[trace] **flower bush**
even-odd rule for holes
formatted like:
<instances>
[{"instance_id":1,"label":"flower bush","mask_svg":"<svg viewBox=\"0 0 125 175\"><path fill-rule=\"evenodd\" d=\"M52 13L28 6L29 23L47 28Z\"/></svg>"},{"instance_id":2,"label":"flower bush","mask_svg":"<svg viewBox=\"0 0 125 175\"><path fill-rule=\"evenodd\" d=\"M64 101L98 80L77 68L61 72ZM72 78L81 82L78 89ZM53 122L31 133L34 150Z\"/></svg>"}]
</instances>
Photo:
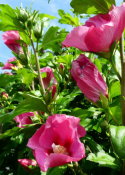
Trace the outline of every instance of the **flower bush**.
<instances>
[{"instance_id":1,"label":"flower bush","mask_svg":"<svg viewBox=\"0 0 125 175\"><path fill-rule=\"evenodd\" d=\"M0 175L26 175L30 174L39 175L51 175L55 174L64 175L70 174L75 175L101 175L99 174L116 175L125 174L125 85L125 81L124 38L122 34L125 28L125 2L119 7L115 7L115 0L105 1L100 0L96 1L88 0L90 1L71 0L71 5L74 10L72 16L61 9L58 11L60 18L58 22L62 24L72 25L73 29L69 34L65 29L61 29L57 26L47 26L48 22L56 17L47 14L39 13L39 11L21 7L14 9L8 5L0 4L0 30L3 31L3 42L11 49L13 56L4 64L0 62L1 69L10 69L10 72L5 72L0 74ZM83 26L84 19L89 17Z\"/></svg>"}]
</instances>

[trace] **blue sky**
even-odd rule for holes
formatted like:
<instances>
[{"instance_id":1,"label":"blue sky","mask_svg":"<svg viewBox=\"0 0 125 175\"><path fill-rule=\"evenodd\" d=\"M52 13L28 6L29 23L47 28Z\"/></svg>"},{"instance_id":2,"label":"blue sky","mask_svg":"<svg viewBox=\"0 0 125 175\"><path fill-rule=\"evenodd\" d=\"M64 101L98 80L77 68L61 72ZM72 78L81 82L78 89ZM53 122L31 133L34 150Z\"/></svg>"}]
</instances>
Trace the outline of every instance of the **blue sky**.
<instances>
[{"instance_id":1,"label":"blue sky","mask_svg":"<svg viewBox=\"0 0 125 175\"><path fill-rule=\"evenodd\" d=\"M58 18L59 17L58 13L58 9L62 9L66 12L69 12L70 14L70 10L68 9L71 9L70 4L71 0L50 0L50 2L48 5L48 0L34 0L32 7L33 11L35 9L40 11L40 13L43 13L55 16ZM10 49L5 45L2 39L2 32L0 32L0 62L1 62L5 63L10 57L14 57L13 56ZM8 4L13 8L15 8L17 6L19 8L22 2L24 8L25 7L27 6L29 7L32 1L33 0L0 0L0 4ZM50 26L58 26L62 28L67 28L65 29L69 31L73 28L72 27L68 25L64 25L58 24L58 19L51 21ZM116 4L120 6L123 1L119 0L116 0ZM2 71L0 67L0 73L5 71L6 70Z\"/></svg>"}]
</instances>

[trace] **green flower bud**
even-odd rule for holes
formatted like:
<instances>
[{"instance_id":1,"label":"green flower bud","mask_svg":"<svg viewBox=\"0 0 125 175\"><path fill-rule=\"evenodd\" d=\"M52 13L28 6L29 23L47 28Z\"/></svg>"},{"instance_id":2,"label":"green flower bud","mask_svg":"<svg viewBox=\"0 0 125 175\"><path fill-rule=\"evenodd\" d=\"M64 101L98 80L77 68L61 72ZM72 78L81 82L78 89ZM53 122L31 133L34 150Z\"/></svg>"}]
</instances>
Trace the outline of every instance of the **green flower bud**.
<instances>
[{"instance_id":1,"label":"green flower bud","mask_svg":"<svg viewBox=\"0 0 125 175\"><path fill-rule=\"evenodd\" d=\"M20 11L20 16L23 22L27 21L28 17L28 15L26 11L24 10L26 9L21 8Z\"/></svg>"},{"instance_id":2,"label":"green flower bud","mask_svg":"<svg viewBox=\"0 0 125 175\"><path fill-rule=\"evenodd\" d=\"M31 16L27 21L27 26L30 30L32 28L33 22L33 16Z\"/></svg>"},{"instance_id":3,"label":"green flower bud","mask_svg":"<svg viewBox=\"0 0 125 175\"><path fill-rule=\"evenodd\" d=\"M35 26L33 32L34 30L34 34L35 38L40 39L42 36L43 23L39 20L38 20Z\"/></svg>"},{"instance_id":4,"label":"green flower bud","mask_svg":"<svg viewBox=\"0 0 125 175\"><path fill-rule=\"evenodd\" d=\"M18 56L19 58L20 63L23 65L27 65L28 64L28 60L24 53L20 52Z\"/></svg>"},{"instance_id":5,"label":"green flower bud","mask_svg":"<svg viewBox=\"0 0 125 175\"><path fill-rule=\"evenodd\" d=\"M102 132L105 132L108 128L108 122L105 120L104 120L100 122L100 126L102 130Z\"/></svg>"}]
</instances>

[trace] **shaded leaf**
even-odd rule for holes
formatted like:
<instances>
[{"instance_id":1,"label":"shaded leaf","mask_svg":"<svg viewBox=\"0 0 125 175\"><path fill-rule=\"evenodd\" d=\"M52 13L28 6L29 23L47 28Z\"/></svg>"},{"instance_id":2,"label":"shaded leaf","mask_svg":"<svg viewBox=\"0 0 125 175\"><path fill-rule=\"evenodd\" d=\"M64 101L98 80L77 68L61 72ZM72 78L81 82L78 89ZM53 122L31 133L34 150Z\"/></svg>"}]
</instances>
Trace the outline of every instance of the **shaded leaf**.
<instances>
[{"instance_id":1,"label":"shaded leaf","mask_svg":"<svg viewBox=\"0 0 125 175\"><path fill-rule=\"evenodd\" d=\"M105 14L103 13L108 13L109 10L112 4L116 5L115 4L115 0L88 0L90 1L86 0L72 0L70 4L73 9L74 7L74 12L76 12L80 14L84 13L87 14L96 14L101 13Z\"/></svg>"},{"instance_id":2,"label":"shaded leaf","mask_svg":"<svg viewBox=\"0 0 125 175\"><path fill-rule=\"evenodd\" d=\"M5 123L11 120L18 115L23 113L36 111L40 111L47 112L48 114L48 110L46 106L42 101L40 98L30 95L29 98L26 99L22 101L14 111L12 111L9 113L2 115L0 115L0 123Z\"/></svg>"},{"instance_id":3,"label":"shaded leaf","mask_svg":"<svg viewBox=\"0 0 125 175\"><path fill-rule=\"evenodd\" d=\"M15 77L11 75L11 76L7 74L0 74L0 87L5 87L6 86L10 83L12 83L15 79Z\"/></svg>"},{"instance_id":4,"label":"shaded leaf","mask_svg":"<svg viewBox=\"0 0 125 175\"><path fill-rule=\"evenodd\" d=\"M114 149L117 154L121 159L125 159L125 126L116 126L110 125L111 137L112 142Z\"/></svg>"},{"instance_id":5,"label":"shaded leaf","mask_svg":"<svg viewBox=\"0 0 125 175\"><path fill-rule=\"evenodd\" d=\"M65 166L61 166L55 167L53 168L48 170L47 175L63 175L65 172L67 168L67 166L63 165Z\"/></svg>"},{"instance_id":6,"label":"shaded leaf","mask_svg":"<svg viewBox=\"0 0 125 175\"><path fill-rule=\"evenodd\" d=\"M119 81L115 81L117 82L112 83L110 90L110 97L111 99L117 96L121 95L121 86Z\"/></svg>"},{"instance_id":7,"label":"shaded leaf","mask_svg":"<svg viewBox=\"0 0 125 175\"><path fill-rule=\"evenodd\" d=\"M104 152L103 148L98 144L95 142L91 136L86 135L84 139L85 140L87 145L89 146L92 151L96 153L99 152Z\"/></svg>"},{"instance_id":8,"label":"shaded leaf","mask_svg":"<svg viewBox=\"0 0 125 175\"><path fill-rule=\"evenodd\" d=\"M115 117L119 124L121 124L122 123L121 118L121 97L118 97L118 98L114 100L112 104L110 104L110 109L112 113Z\"/></svg>"},{"instance_id":9,"label":"shaded leaf","mask_svg":"<svg viewBox=\"0 0 125 175\"><path fill-rule=\"evenodd\" d=\"M32 73L29 69L21 68L22 69L18 69L17 74L18 75L20 75L22 79L22 82L27 85L31 85L32 80L33 82L34 77L36 77L36 75Z\"/></svg>"},{"instance_id":10,"label":"shaded leaf","mask_svg":"<svg viewBox=\"0 0 125 175\"><path fill-rule=\"evenodd\" d=\"M92 131L94 126L96 125L97 121L98 120L91 119L85 118L87 119L83 119L80 121L80 125L84 127L86 131Z\"/></svg>"},{"instance_id":11,"label":"shaded leaf","mask_svg":"<svg viewBox=\"0 0 125 175\"><path fill-rule=\"evenodd\" d=\"M115 169L120 169L120 167L118 163L116 162L115 158L111 156L106 153L102 152L98 152L97 154L92 153L91 152L87 158L87 160L94 161L92 162L99 163L99 166L109 167Z\"/></svg>"},{"instance_id":12,"label":"shaded leaf","mask_svg":"<svg viewBox=\"0 0 125 175\"><path fill-rule=\"evenodd\" d=\"M57 45L57 42L60 42L61 44L62 40L63 42L67 34L65 31L65 30L60 31L59 33L58 29L59 31L59 27L55 26L57 27L52 27L54 26L50 27L44 36L43 39L42 43L41 48L46 49L51 49L55 51L56 49L57 51L61 48L59 47L61 46Z\"/></svg>"}]
</instances>

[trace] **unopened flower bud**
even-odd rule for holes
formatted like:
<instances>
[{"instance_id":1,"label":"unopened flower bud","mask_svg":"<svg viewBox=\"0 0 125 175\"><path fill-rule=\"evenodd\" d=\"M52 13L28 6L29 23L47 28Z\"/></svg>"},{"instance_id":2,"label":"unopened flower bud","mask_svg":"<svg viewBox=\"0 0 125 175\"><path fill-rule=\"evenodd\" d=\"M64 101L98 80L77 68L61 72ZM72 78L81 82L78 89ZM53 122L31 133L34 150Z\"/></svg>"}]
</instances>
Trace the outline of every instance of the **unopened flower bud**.
<instances>
[{"instance_id":1,"label":"unopened flower bud","mask_svg":"<svg viewBox=\"0 0 125 175\"><path fill-rule=\"evenodd\" d=\"M24 53L20 52L18 56L19 56L20 60L19 60L22 65L27 65L28 63L27 57L26 57Z\"/></svg>"},{"instance_id":2,"label":"unopened flower bud","mask_svg":"<svg viewBox=\"0 0 125 175\"><path fill-rule=\"evenodd\" d=\"M4 93L1 93L2 99L1 97L2 101L6 101L8 98L8 94L6 92L2 92Z\"/></svg>"},{"instance_id":3,"label":"unopened flower bud","mask_svg":"<svg viewBox=\"0 0 125 175\"><path fill-rule=\"evenodd\" d=\"M28 17L28 15L26 11L24 10L26 9L21 8L20 11L20 18L23 22L27 21Z\"/></svg>"},{"instance_id":4,"label":"unopened flower bud","mask_svg":"<svg viewBox=\"0 0 125 175\"><path fill-rule=\"evenodd\" d=\"M64 73L64 70L65 68L63 64L60 64L59 71L59 72L63 77Z\"/></svg>"},{"instance_id":5,"label":"unopened flower bud","mask_svg":"<svg viewBox=\"0 0 125 175\"><path fill-rule=\"evenodd\" d=\"M32 15L30 18L28 18L27 22L27 26L30 30L32 28L33 22L33 17Z\"/></svg>"},{"instance_id":6,"label":"unopened flower bud","mask_svg":"<svg viewBox=\"0 0 125 175\"><path fill-rule=\"evenodd\" d=\"M53 86L49 88L48 92L45 96L45 100L47 104L48 104L54 101L57 95L56 90L56 86L54 84Z\"/></svg>"},{"instance_id":7,"label":"unopened flower bud","mask_svg":"<svg viewBox=\"0 0 125 175\"><path fill-rule=\"evenodd\" d=\"M38 20L34 28L34 36L38 39L40 39L42 36L43 23L39 20L39 22Z\"/></svg>"},{"instance_id":8,"label":"unopened flower bud","mask_svg":"<svg viewBox=\"0 0 125 175\"><path fill-rule=\"evenodd\" d=\"M108 122L105 120L104 120L100 122L100 126L102 130L102 132L105 132L108 128Z\"/></svg>"}]
</instances>

